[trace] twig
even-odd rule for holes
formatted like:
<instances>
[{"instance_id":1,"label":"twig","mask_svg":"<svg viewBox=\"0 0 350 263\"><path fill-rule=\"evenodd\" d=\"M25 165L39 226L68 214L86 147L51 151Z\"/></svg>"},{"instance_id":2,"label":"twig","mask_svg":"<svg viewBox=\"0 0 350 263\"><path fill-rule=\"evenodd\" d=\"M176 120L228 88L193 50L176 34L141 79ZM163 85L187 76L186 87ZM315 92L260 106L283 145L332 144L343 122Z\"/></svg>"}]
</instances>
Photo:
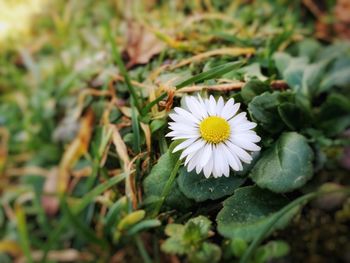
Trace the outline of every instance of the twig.
<instances>
[{"instance_id":1,"label":"twig","mask_svg":"<svg viewBox=\"0 0 350 263\"><path fill-rule=\"evenodd\" d=\"M209 57L223 55L235 56L246 55L250 55L255 53L255 48L248 47L246 48L242 48L236 47L238 48L225 48L217 49L202 53L194 56L187 59L185 59L175 65L171 67L171 69L175 69L186 65L191 63L200 61Z\"/></svg>"},{"instance_id":2,"label":"twig","mask_svg":"<svg viewBox=\"0 0 350 263\"><path fill-rule=\"evenodd\" d=\"M178 94L185 93L197 92L202 90L215 91L220 91L225 92L235 90L239 90L243 88L245 86L246 82L233 82L231 83L220 84L214 85L197 85L186 87L176 90L177 95ZM272 81L270 85L272 89L281 90L287 89L288 85L285 81L281 80L274 80L276 81Z\"/></svg>"}]
</instances>

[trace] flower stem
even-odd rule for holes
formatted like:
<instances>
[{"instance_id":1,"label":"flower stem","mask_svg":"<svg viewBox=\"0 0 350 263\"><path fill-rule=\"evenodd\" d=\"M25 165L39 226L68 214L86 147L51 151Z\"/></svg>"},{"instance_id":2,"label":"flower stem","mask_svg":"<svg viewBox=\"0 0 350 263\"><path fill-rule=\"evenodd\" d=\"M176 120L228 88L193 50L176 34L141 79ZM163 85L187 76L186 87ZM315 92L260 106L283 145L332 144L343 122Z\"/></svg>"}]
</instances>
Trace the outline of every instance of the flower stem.
<instances>
[{"instance_id":1,"label":"flower stem","mask_svg":"<svg viewBox=\"0 0 350 263\"><path fill-rule=\"evenodd\" d=\"M344 192L348 194L350 193L350 189L348 189L350 188L332 191L319 191L310 193L300 197L296 199L292 202L287 205L278 212L270 222L255 238L248 248L245 252L240 261L240 263L248 263L250 259L253 255L253 253L258 246L263 240L265 236L282 216L283 216L289 211L294 208L315 198L322 195L334 193L339 192Z\"/></svg>"},{"instance_id":2,"label":"flower stem","mask_svg":"<svg viewBox=\"0 0 350 263\"><path fill-rule=\"evenodd\" d=\"M166 198L169 194L172 186L177 174L179 168L181 164L181 160L179 158L176 163L165 185L159 201L157 203L155 209L153 213L153 216L156 216L159 212Z\"/></svg>"}]
</instances>

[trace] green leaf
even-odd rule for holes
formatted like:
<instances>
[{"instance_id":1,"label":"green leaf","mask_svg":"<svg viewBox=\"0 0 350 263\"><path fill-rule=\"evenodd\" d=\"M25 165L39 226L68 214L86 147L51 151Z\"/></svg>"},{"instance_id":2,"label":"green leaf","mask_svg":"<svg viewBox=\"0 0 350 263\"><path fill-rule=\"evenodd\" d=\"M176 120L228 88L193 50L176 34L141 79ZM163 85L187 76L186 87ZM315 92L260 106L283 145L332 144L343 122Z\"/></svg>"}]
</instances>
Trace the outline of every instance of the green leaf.
<instances>
[{"instance_id":1,"label":"green leaf","mask_svg":"<svg viewBox=\"0 0 350 263\"><path fill-rule=\"evenodd\" d=\"M276 65L276 67L280 74L283 75L283 73L287 68L289 65L292 58L289 54L281 52L276 52L273 57Z\"/></svg>"},{"instance_id":2,"label":"green leaf","mask_svg":"<svg viewBox=\"0 0 350 263\"><path fill-rule=\"evenodd\" d=\"M290 87L297 91L301 89L303 76L304 71L306 66L308 62L308 59L304 57L295 57L297 58L292 58L288 66L283 73L283 77Z\"/></svg>"},{"instance_id":3,"label":"green leaf","mask_svg":"<svg viewBox=\"0 0 350 263\"><path fill-rule=\"evenodd\" d=\"M275 240L277 241L271 241L264 245L260 247L256 250L254 258L254 262L259 263L269 262L274 259L280 258L285 256L290 252L290 248L288 244L284 241L280 240Z\"/></svg>"},{"instance_id":4,"label":"green leaf","mask_svg":"<svg viewBox=\"0 0 350 263\"><path fill-rule=\"evenodd\" d=\"M180 153L178 152L173 154L172 151L176 145L174 142L170 147L168 151L160 157L156 165L152 169L150 173L146 178L143 183L145 195L146 199L145 202L153 200L157 201L162 197L163 190L172 171L174 167L178 160ZM179 189L176 180L175 180L171 187L170 193L165 200L165 205L181 210L185 209L191 206L191 201L186 198Z\"/></svg>"},{"instance_id":5,"label":"green leaf","mask_svg":"<svg viewBox=\"0 0 350 263\"><path fill-rule=\"evenodd\" d=\"M239 257L241 257L247 249L248 245L246 241L239 238L233 238L235 239L231 240L230 245L231 250L234 256Z\"/></svg>"},{"instance_id":6,"label":"green leaf","mask_svg":"<svg viewBox=\"0 0 350 263\"><path fill-rule=\"evenodd\" d=\"M292 130L297 130L303 128L305 125L310 123L310 119L309 114L303 110L294 103L288 102L284 102L286 103L283 103L277 107L279 115L282 120L286 125L286 126Z\"/></svg>"},{"instance_id":7,"label":"green leaf","mask_svg":"<svg viewBox=\"0 0 350 263\"><path fill-rule=\"evenodd\" d=\"M121 217L124 213L127 213L127 204L128 206L127 197L125 196L123 196L109 208L107 215L105 217L104 225L104 229L105 233L108 233L112 231L112 227L116 226L119 221Z\"/></svg>"},{"instance_id":8,"label":"green leaf","mask_svg":"<svg viewBox=\"0 0 350 263\"><path fill-rule=\"evenodd\" d=\"M313 176L313 167L312 163L314 153L303 136L295 132L286 132L281 135L274 145L264 152L252 170L250 176L257 185L262 188L266 188L274 192L281 193L289 192L301 187Z\"/></svg>"},{"instance_id":9,"label":"green leaf","mask_svg":"<svg viewBox=\"0 0 350 263\"><path fill-rule=\"evenodd\" d=\"M268 84L259 80L250 80L252 81L247 82L242 89L241 94L242 97L245 103L247 104L255 97L267 91L269 91L271 90Z\"/></svg>"},{"instance_id":10,"label":"green leaf","mask_svg":"<svg viewBox=\"0 0 350 263\"><path fill-rule=\"evenodd\" d=\"M222 210L218 213L217 218L218 230L221 235L228 238L241 239L248 242L254 239L257 234L259 234L270 221L276 213L288 203L288 199L283 196L273 193L267 190L261 189L256 186L249 186L240 188L235 191L234 195L225 200L223 206ZM274 227L271 231L285 227L293 216L298 211L297 209L293 209L282 217L274 226Z\"/></svg>"},{"instance_id":11,"label":"green leaf","mask_svg":"<svg viewBox=\"0 0 350 263\"><path fill-rule=\"evenodd\" d=\"M194 225L197 230L198 230L199 236L199 240L207 238L209 236L209 232L211 227L211 221L207 218L204 216L198 216L196 217L191 219L186 223L184 231L184 238L188 237L190 241L192 239L194 238L188 233L191 233Z\"/></svg>"},{"instance_id":12,"label":"green leaf","mask_svg":"<svg viewBox=\"0 0 350 263\"><path fill-rule=\"evenodd\" d=\"M282 93L278 92L269 93L271 92L266 92L262 94L253 98L253 99L248 106L248 110L253 120L259 124L262 128L268 132L273 134L278 133L285 129L285 125L280 116L278 112L278 106L284 102L293 101L293 94L286 92Z\"/></svg>"},{"instance_id":13,"label":"green leaf","mask_svg":"<svg viewBox=\"0 0 350 263\"><path fill-rule=\"evenodd\" d=\"M186 253L187 247L183 244L180 242L182 241L176 238L168 238L161 246L162 251L172 254L184 255Z\"/></svg>"},{"instance_id":14,"label":"green leaf","mask_svg":"<svg viewBox=\"0 0 350 263\"><path fill-rule=\"evenodd\" d=\"M306 39L298 43L298 52L299 56L307 57L310 59L316 58L315 57L321 48L321 44L317 41L313 39Z\"/></svg>"},{"instance_id":15,"label":"green leaf","mask_svg":"<svg viewBox=\"0 0 350 263\"><path fill-rule=\"evenodd\" d=\"M344 131L350 124L350 100L344 96L340 94L335 93L328 96L326 102L322 105L319 113L317 119L317 124L327 135L332 136L336 135Z\"/></svg>"},{"instance_id":16,"label":"green leaf","mask_svg":"<svg viewBox=\"0 0 350 263\"><path fill-rule=\"evenodd\" d=\"M150 128L152 133L156 132L157 131L163 127L164 125L165 127L166 121L163 119L155 119L157 120L153 120L150 124Z\"/></svg>"},{"instance_id":17,"label":"green leaf","mask_svg":"<svg viewBox=\"0 0 350 263\"><path fill-rule=\"evenodd\" d=\"M219 246L215 244L207 242L204 242L198 252L193 253L189 254L189 262L198 263L212 263L219 262L219 261L221 257L221 250Z\"/></svg>"},{"instance_id":18,"label":"green leaf","mask_svg":"<svg viewBox=\"0 0 350 263\"><path fill-rule=\"evenodd\" d=\"M162 250L168 253L179 254L181 255L191 253L198 250L202 245L204 240L209 237L209 233L211 226L211 221L207 218L203 216L199 216L189 220L184 226L179 224L170 224L165 227L165 232L169 237L162 245Z\"/></svg>"},{"instance_id":19,"label":"green leaf","mask_svg":"<svg viewBox=\"0 0 350 263\"><path fill-rule=\"evenodd\" d=\"M129 235L133 235L138 233L142 231L150 228L154 228L160 226L161 224L161 222L157 219L150 219L148 220L144 220L136 224L129 229L128 232Z\"/></svg>"},{"instance_id":20,"label":"green leaf","mask_svg":"<svg viewBox=\"0 0 350 263\"><path fill-rule=\"evenodd\" d=\"M308 65L304 68L304 72L302 78L302 82L301 84L302 86L301 93L309 97L311 97L318 93L319 93L318 88L322 78L324 76L326 68L329 62L328 60L324 60L326 61L319 62L312 64Z\"/></svg>"},{"instance_id":21,"label":"green leaf","mask_svg":"<svg viewBox=\"0 0 350 263\"><path fill-rule=\"evenodd\" d=\"M206 178L202 173L198 175L195 171L189 172L184 168L180 169L179 176L177 179L178 184L181 191L187 198L193 199L197 202L201 202L209 199L214 200L218 199L225 196L230 195L234 192L234 190L244 183L245 179L232 175L229 177L212 178L214 177Z\"/></svg>"},{"instance_id":22,"label":"green leaf","mask_svg":"<svg viewBox=\"0 0 350 263\"><path fill-rule=\"evenodd\" d=\"M349 75L350 70L350 66L348 66L328 74L326 78L324 78L320 85L320 87L318 91L319 93L327 91L332 87L334 86L341 87L347 87L350 83L350 73Z\"/></svg>"},{"instance_id":23,"label":"green leaf","mask_svg":"<svg viewBox=\"0 0 350 263\"><path fill-rule=\"evenodd\" d=\"M183 235L184 231L184 225L178 224L168 224L165 229L165 231L166 235L171 236L181 237Z\"/></svg>"},{"instance_id":24,"label":"green leaf","mask_svg":"<svg viewBox=\"0 0 350 263\"><path fill-rule=\"evenodd\" d=\"M237 72L242 73L244 74L244 78L245 80L256 79L263 81L267 80L267 77L263 75L261 71L261 67L259 63L253 63L242 68Z\"/></svg>"}]
</instances>

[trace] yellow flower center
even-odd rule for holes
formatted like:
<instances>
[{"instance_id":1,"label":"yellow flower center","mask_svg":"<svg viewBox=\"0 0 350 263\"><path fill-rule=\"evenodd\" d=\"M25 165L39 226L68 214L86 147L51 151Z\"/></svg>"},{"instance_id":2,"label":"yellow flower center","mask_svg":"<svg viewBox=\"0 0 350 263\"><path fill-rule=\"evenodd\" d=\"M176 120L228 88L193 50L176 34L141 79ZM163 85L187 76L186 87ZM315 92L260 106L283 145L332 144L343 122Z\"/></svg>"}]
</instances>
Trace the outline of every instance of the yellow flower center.
<instances>
[{"instance_id":1,"label":"yellow flower center","mask_svg":"<svg viewBox=\"0 0 350 263\"><path fill-rule=\"evenodd\" d=\"M230 137L230 126L228 122L224 119L220 117L215 116L211 116L206 118L200 123L200 133L203 139L210 143L216 144L222 142L226 140Z\"/></svg>"}]
</instances>

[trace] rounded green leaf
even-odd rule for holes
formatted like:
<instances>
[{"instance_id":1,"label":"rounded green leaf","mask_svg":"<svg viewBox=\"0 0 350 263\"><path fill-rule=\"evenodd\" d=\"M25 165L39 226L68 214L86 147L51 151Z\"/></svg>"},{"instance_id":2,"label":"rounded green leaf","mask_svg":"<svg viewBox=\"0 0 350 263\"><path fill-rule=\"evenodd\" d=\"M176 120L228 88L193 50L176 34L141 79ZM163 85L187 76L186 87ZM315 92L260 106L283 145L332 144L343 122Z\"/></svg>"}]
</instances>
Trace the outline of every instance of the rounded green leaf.
<instances>
[{"instance_id":1,"label":"rounded green leaf","mask_svg":"<svg viewBox=\"0 0 350 263\"><path fill-rule=\"evenodd\" d=\"M289 192L301 187L313 176L313 167L312 163L314 153L303 136L295 132L286 132L288 133L283 133L273 146L264 152L252 170L250 176L257 185L262 188L266 188L274 192L280 193Z\"/></svg>"},{"instance_id":2,"label":"rounded green leaf","mask_svg":"<svg viewBox=\"0 0 350 263\"><path fill-rule=\"evenodd\" d=\"M234 192L234 190L244 183L245 179L240 177L235 176L215 178L211 177L207 179L202 173L198 175L195 171L189 172L184 168L180 169L179 176L177 179L178 184L181 192L188 198L194 199L195 201L200 202L210 199L215 200L225 196L230 195Z\"/></svg>"},{"instance_id":3,"label":"rounded green leaf","mask_svg":"<svg viewBox=\"0 0 350 263\"><path fill-rule=\"evenodd\" d=\"M241 239L248 242L254 239L274 217L275 213L288 204L287 198L271 192L267 190L261 189L256 186L248 186L246 187L240 188L235 191L234 195L225 200L222 209L217 216L218 231L223 236L228 238ZM278 220L271 231L282 228L287 225L291 218L299 209L293 209Z\"/></svg>"},{"instance_id":4,"label":"rounded green leaf","mask_svg":"<svg viewBox=\"0 0 350 263\"><path fill-rule=\"evenodd\" d=\"M143 182L144 192L146 197L144 202L147 203L158 202L161 197L164 187L179 157L180 153L172 153L172 151L178 142L173 142L169 148L169 150L160 157L156 165L154 165L150 173ZM179 189L178 184L175 180L172 186L169 194L165 200L165 205L174 208L181 210L191 207L192 201L188 199L183 195Z\"/></svg>"},{"instance_id":5,"label":"rounded green leaf","mask_svg":"<svg viewBox=\"0 0 350 263\"><path fill-rule=\"evenodd\" d=\"M267 92L266 92L254 97L248 106L248 110L250 115L253 120L257 123L266 131L273 134L279 133L285 129L285 125L279 115L278 111L278 107L281 103L291 101L293 100L293 94L288 92L280 93L282 92L272 92L274 93Z\"/></svg>"}]
</instances>

